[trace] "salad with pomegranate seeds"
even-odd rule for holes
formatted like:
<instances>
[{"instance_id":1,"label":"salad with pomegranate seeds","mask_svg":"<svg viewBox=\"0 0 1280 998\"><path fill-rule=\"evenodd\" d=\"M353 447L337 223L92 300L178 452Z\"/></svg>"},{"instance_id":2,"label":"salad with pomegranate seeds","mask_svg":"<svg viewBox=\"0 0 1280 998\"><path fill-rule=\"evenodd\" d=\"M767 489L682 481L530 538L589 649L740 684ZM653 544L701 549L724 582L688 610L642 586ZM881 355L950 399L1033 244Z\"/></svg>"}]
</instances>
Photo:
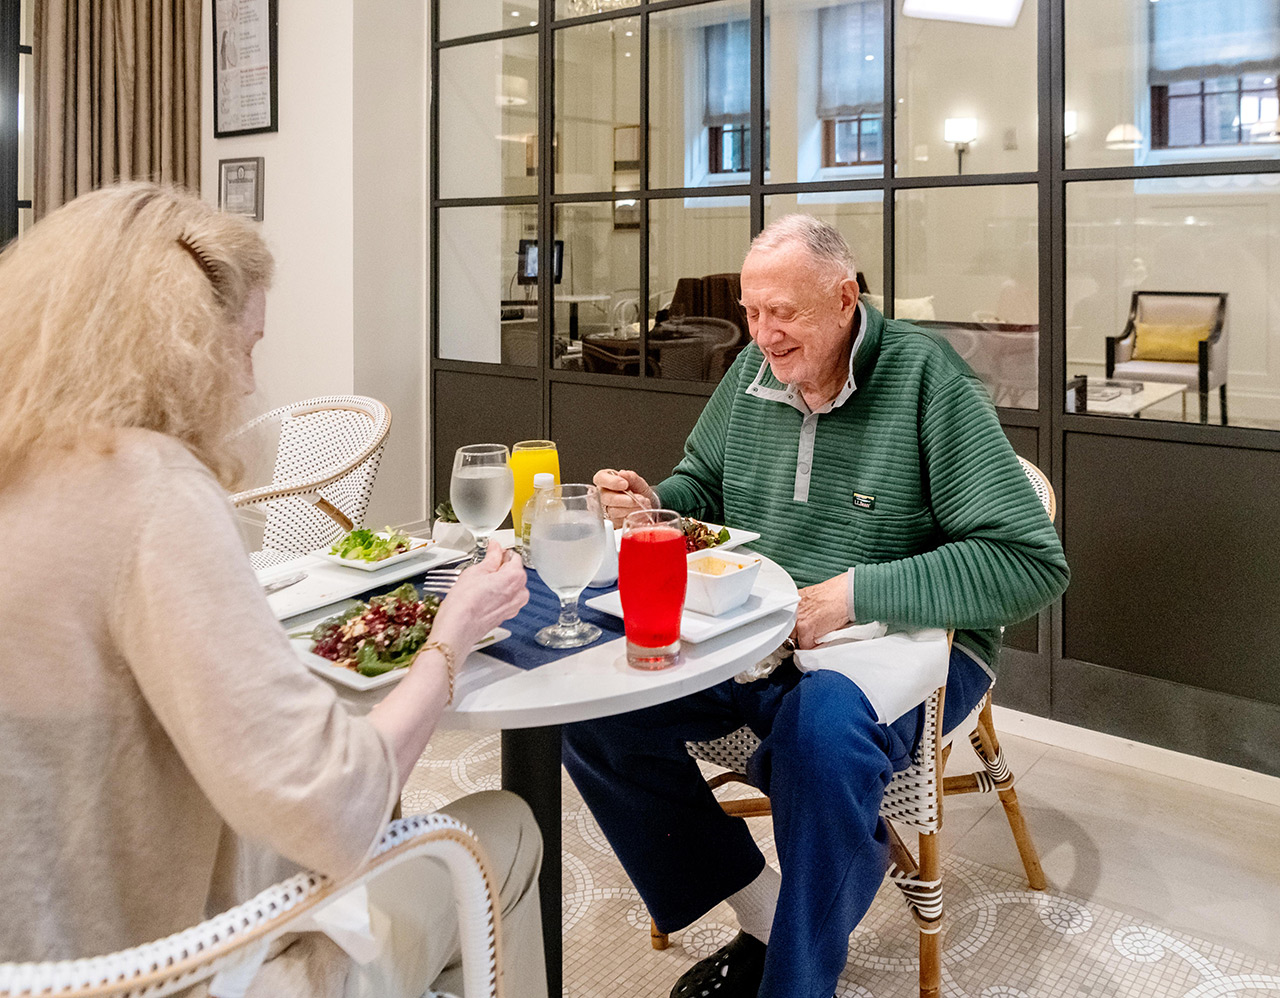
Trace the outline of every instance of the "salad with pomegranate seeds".
<instances>
[{"instance_id":1,"label":"salad with pomegranate seeds","mask_svg":"<svg viewBox=\"0 0 1280 998\"><path fill-rule=\"evenodd\" d=\"M431 593L421 597L412 583L406 583L389 593L371 598L368 603L359 602L340 615L320 623L311 634L313 653L369 678L410 664L418 651L427 641L441 600Z\"/></svg>"},{"instance_id":2,"label":"salad with pomegranate seeds","mask_svg":"<svg viewBox=\"0 0 1280 998\"><path fill-rule=\"evenodd\" d=\"M718 533L713 532L706 524L690 517L682 517L683 521L687 552L694 552L721 545L730 539L730 533L727 527L722 527Z\"/></svg>"}]
</instances>

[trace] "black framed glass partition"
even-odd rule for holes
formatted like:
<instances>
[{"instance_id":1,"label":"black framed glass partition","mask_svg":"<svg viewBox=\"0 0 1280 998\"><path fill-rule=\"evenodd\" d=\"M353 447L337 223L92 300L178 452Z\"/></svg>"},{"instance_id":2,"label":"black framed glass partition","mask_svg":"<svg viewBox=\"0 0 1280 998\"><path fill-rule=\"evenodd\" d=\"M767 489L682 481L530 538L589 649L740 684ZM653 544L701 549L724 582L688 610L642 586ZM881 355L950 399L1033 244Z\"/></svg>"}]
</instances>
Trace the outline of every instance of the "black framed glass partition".
<instances>
[{"instance_id":1,"label":"black framed glass partition","mask_svg":"<svg viewBox=\"0 0 1280 998\"><path fill-rule=\"evenodd\" d=\"M473 432L557 438L568 475L627 460L649 477L668 472L705 398L750 338L736 314L733 282L752 234L790 210L830 219L854 246L866 300L947 340L987 385L1013 447L1051 475L1075 580L1062 605L1010 630L998 699L1007 705L1280 774L1280 751L1266 737L1213 746L1195 742L1198 720L1225 711L1262 731L1280 692L1263 684L1254 705L1151 653L1173 641L1201 648L1209 638L1259 669L1261 652L1241 642L1252 626L1239 607L1280 594L1266 567L1280 547L1257 523L1280 523L1280 503L1260 479L1225 507L1207 490L1190 497L1151 489L1182 467L1238 484L1280 452L1280 358L1272 247L1280 236L1280 0L1022 0L952 5L897 0L435 0L433 36L432 192L432 375L438 407L481 390L504 400ZM1184 556L1159 539L1170 523L1199 556L1244 566L1219 582L1214 614L1188 624L1185 601L1199 590ZM562 242L562 265L517 278L519 240L536 239L542 261ZM1158 598L1135 602L1109 566L1120 549ZM1105 707L1161 695L1162 681L1179 693L1158 720ZM436 408L439 447L468 432L465 415ZM1111 516L1138 503L1121 544ZM641 419L665 428L641 441L630 429Z\"/></svg>"}]
</instances>

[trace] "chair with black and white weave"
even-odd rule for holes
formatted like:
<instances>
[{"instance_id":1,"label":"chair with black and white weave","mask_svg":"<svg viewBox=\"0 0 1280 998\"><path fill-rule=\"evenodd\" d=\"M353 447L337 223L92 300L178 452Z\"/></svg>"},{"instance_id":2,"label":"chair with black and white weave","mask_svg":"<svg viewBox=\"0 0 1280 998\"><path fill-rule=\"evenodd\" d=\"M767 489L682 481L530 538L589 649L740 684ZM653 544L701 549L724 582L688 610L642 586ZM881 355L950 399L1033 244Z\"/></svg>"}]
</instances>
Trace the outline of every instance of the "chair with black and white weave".
<instances>
[{"instance_id":1,"label":"chair with black and white weave","mask_svg":"<svg viewBox=\"0 0 1280 998\"><path fill-rule=\"evenodd\" d=\"M938 839L945 795L993 791L999 796L1032 890L1044 890L1046 882L1036 849L1020 809L1014 785L1014 775L1003 755L992 719L990 688L969 716L947 733L941 731L946 687L939 687L926 699L923 732L908 768L895 774L886 789L879 811L889 830L891 865L887 876L899 888L919 930L920 950L919 992L922 998L936 998L941 992L941 943L944 911L942 865ZM721 739L687 745L691 756L726 770L707 780L712 790L730 783L750 784L745 774L748 761L761 741L749 727L743 727ZM977 772L945 777L945 768L957 735L966 735L982 766ZM770 801L765 796L720 800L725 813L746 818L771 815ZM1056 514L1056 499L1048 479L1032 463L1020 458L1024 470L1051 521ZM667 948L669 938L651 923L651 941L655 949ZM902 838L902 832L916 832L919 844L914 856Z\"/></svg>"}]
</instances>

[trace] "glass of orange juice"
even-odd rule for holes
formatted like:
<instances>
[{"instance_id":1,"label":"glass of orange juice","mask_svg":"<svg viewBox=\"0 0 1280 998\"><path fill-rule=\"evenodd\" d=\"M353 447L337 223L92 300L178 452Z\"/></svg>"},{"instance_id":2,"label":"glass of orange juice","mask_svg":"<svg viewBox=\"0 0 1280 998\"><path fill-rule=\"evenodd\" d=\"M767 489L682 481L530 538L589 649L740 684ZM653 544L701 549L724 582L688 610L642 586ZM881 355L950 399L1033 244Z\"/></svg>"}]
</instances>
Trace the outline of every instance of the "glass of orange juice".
<instances>
[{"instance_id":1,"label":"glass of orange juice","mask_svg":"<svg viewBox=\"0 0 1280 998\"><path fill-rule=\"evenodd\" d=\"M534 489L533 484L534 475L541 472L552 473L557 486L560 482L560 474L558 454L555 443L548 440L528 440L515 443L512 449L509 462L514 480L514 493L512 509L512 520L517 544L523 535L522 515L524 508Z\"/></svg>"}]
</instances>

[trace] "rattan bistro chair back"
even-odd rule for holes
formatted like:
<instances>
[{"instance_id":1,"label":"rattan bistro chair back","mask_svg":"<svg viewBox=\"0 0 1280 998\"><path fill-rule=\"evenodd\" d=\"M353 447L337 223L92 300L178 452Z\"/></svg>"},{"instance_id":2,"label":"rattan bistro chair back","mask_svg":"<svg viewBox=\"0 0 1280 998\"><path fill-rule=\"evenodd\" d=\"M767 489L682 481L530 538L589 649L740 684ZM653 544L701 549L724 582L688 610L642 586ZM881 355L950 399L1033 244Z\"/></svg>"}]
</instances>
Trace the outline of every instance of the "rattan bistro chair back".
<instances>
[{"instance_id":1,"label":"rattan bistro chair back","mask_svg":"<svg viewBox=\"0 0 1280 998\"><path fill-rule=\"evenodd\" d=\"M923 733L907 769L895 774L886 788L880 810L889 830L891 861L888 877L901 891L920 933L920 998L937 998L941 988L942 869L937 834L941 828L944 795L994 791L1000 798L1031 889L1045 890L1046 882L1036 849L1019 808L1012 773L1001 750L992 719L990 689L972 713L948 734L941 732L946 687L939 687L926 699ZM749 727L745 727L712 742L687 743L691 756L727 770L707 780L712 790L730 782L747 783L746 765L761 741ZM966 735L983 768L974 773L944 777L945 768L956 734ZM1019 458L1025 473L1051 521L1056 514L1056 499L1050 482L1031 462ZM770 815L770 801L765 797L721 800L725 813L745 817ZM899 827L918 834L918 852L913 856L900 835ZM669 939L650 923L653 948L665 949Z\"/></svg>"},{"instance_id":2,"label":"rattan bistro chair back","mask_svg":"<svg viewBox=\"0 0 1280 998\"><path fill-rule=\"evenodd\" d=\"M254 972L270 943L294 927L302 917L356 888L385 870L414 857L431 857L442 861L450 874L459 926L466 996L501 996L497 886L477 838L463 823L443 814L420 814L391 822L371 858L356 874L338 883L316 873L302 872L264 891L251 900L198 925L158 941L108 955L58 962L0 964L0 998L156 998L182 991L221 972Z\"/></svg>"},{"instance_id":3,"label":"rattan bistro chair back","mask_svg":"<svg viewBox=\"0 0 1280 998\"><path fill-rule=\"evenodd\" d=\"M261 508L265 510L262 549L251 556L255 568L266 567L323 547L363 522L391 422L390 410L382 403L369 397L340 395L319 397L274 409L245 424L235 435L251 434L278 420L280 429L271 484L234 494L230 499L237 508Z\"/></svg>"}]
</instances>

